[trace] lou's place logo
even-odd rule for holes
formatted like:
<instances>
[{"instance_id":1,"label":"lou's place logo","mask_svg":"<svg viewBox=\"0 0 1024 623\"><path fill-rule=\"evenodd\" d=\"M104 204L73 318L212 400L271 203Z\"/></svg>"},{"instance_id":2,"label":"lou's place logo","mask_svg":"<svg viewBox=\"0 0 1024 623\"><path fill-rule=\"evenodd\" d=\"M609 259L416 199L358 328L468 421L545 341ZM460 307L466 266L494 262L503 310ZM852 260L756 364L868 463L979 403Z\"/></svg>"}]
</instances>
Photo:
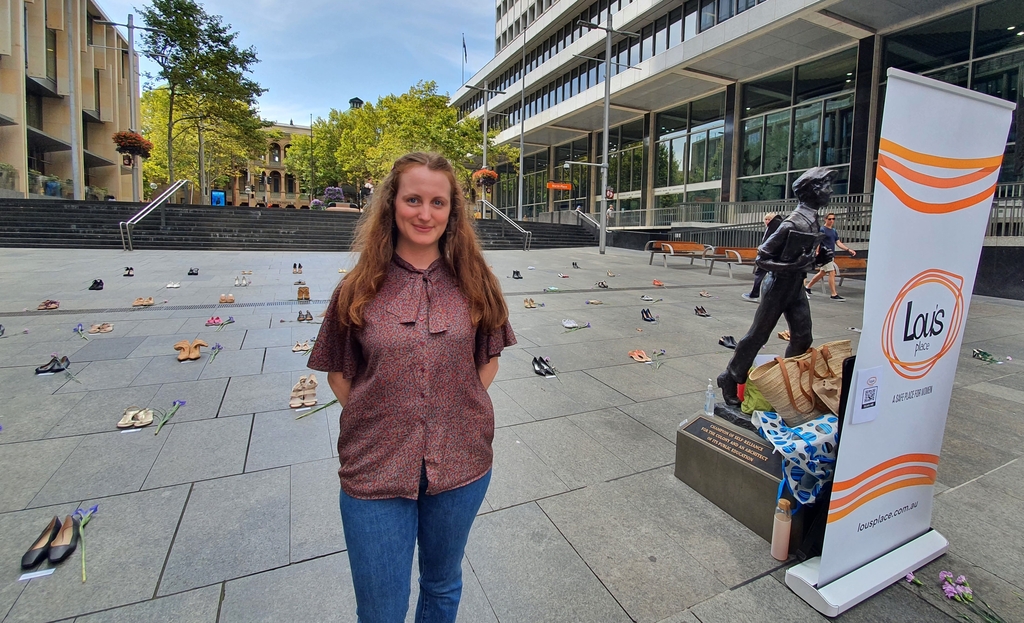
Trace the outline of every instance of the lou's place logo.
<instances>
[{"instance_id":1,"label":"lou's place logo","mask_svg":"<svg viewBox=\"0 0 1024 623\"><path fill-rule=\"evenodd\" d=\"M959 334L965 305L962 290L964 281L961 276L939 269L929 269L918 274L905 284L896 297L886 316L882 334L882 350L895 372L905 379L919 379L925 376L954 345Z\"/></svg>"}]
</instances>

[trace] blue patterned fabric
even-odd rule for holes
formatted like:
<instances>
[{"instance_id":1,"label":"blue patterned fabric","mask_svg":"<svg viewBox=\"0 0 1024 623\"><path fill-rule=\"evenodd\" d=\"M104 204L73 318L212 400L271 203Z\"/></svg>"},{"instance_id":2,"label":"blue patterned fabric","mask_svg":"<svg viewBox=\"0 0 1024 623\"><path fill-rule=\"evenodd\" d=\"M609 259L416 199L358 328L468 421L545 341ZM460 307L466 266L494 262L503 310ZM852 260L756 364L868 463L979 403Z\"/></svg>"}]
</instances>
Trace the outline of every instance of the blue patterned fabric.
<instances>
[{"instance_id":1,"label":"blue patterned fabric","mask_svg":"<svg viewBox=\"0 0 1024 623\"><path fill-rule=\"evenodd\" d=\"M831 414L826 414L795 427L788 427L776 412L754 411L752 421L758 428L761 435L773 445L776 451L783 455L783 467L784 481L800 505L813 504L824 485L833 479L838 437L838 418Z\"/></svg>"}]
</instances>

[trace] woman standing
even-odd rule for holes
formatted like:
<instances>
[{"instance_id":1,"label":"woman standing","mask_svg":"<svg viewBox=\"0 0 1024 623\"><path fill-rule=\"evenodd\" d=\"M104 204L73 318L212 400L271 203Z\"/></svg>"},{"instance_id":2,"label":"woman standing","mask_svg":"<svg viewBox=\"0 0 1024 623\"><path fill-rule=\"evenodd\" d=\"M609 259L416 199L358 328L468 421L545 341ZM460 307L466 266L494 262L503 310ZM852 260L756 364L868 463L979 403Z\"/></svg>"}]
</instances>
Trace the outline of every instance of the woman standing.
<instances>
[{"instance_id":1,"label":"woman standing","mask_svg":"<svg viewBox=\"0 0 1024 623\"><path fill-rule=\"evenodd\" d=\"M371 204L357 228L354 248L361 253L358 262L334 292L308 365L327 374L328 383L342 405L338 445L341 483L340 504L360 623L401 623L408 609L413 546L419 544L419 594L416 621L455 621L462 590L461 564L470 529L490 481L494 425L492 405L486 390L497 373L499 352L515 342L499 283L485 262L462 193L449 162L437 154L412 153L399 159L376 191Z\"/></svg>"}]
</instances>

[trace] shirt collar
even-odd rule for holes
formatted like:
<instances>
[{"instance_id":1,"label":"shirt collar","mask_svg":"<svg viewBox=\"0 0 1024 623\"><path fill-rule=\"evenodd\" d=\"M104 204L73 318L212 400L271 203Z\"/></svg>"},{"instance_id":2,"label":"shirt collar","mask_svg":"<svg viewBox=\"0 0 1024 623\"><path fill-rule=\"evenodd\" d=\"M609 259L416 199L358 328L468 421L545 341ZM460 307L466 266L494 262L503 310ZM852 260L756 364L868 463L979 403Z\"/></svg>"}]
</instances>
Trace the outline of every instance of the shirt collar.
<instances>
[{"instance_id":1,"label":"shirt collar","mask_svg":"<svg viewBox=\"0 0 1024 623\"><path fill-rule=\"evenodd\" d=\"M392 272L398 279L401 285L396 296L389 306L390 311L398 317L400 323L416 323L421 299L426 298L428 329L430 333L439 333L447 330L449 324L447 316L439 301L440 288L445 287L450 275L443 258L438 258L426 269L417 269L396 254L393 253Z\"/></svg>"}]
</instances>

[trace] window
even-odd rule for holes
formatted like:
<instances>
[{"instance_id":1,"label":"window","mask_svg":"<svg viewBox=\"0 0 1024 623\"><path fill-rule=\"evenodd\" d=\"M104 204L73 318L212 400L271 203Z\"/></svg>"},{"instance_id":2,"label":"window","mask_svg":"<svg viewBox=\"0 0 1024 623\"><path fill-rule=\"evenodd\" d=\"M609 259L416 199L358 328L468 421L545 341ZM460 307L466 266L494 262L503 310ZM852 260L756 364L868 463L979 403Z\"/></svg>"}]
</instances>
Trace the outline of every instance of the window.
<instances>
[{"instance_id":1,"label":"window","mask_svg":"<svg viewBox=\"0 0 1024 623\"><path fill-rule=\"evenodd\" d=\"M855 47L847 50L807 64L799 66L796 70L795 90L796 102L800 102L838 93L852 88L857 62L857 51Z\"/></svg>"},{"instance_id":2,"label":"window","mask_svg":"<svg viewBox=\"0 0 1024 623\"><path fill-rule=\"evenodd\" d=\"M57 73L56 30L47 28L45 37L46 53L45 64L46 78L56 81L57 77Z\"/></svg>"},{"instance_id":3,"label":"window","mask_svg":"<svg viewBox=\"0 0 1024 623\"><path fill-rule=\"evenodd\" d=\"M716 0L701 0L700 9L700 31L702 32L714 26L715 24L715 8Z\"/></svg>"},{"instance_id":4,"label":"window","mask_svg":"<svg viewBox=\"0 0 1024 623\"><path fill-rule=\"evenodd\" d=\"M740 169L740 175L744 176L757 175L761 173L761 152L763 144L763 117L756 117L743 122L742 134L743 148Z\"/></svg>"},{"instance_id":5,"label":"window","mask_svg":"<svg viewBox=\"0 0 1024 623\"><path fill-rule=\"evenodd\" d=\"M698 5L697 0L689 0L683 7L684 18L683 19L683 35L682 40L687 40L693 38L697 33L698 9Z\"/></svg>"},{"instance_id":6,"label":"window","mask_svg":"<svg viewBox=\"0 0 1024 623\"><path fill-rule=\"evenodd\" d=\"M743 116L749 116L792 105L792 70L787 70L744 85L743 90Z\"/></svg>"},{"instance_id":7,"label":"window","mask_svg":"<svg viewBox=\"0 0 1024 623\"><path fill-rule=\"evenodd\" d=\"M655 21L654 28L654 50L653 54L659 54L667 50L669 46L668 41L668 16L663 16Z\"/></svg>"},{"instance_id":8,"label":"window","mask_svg":"<svg viewBox=\"0 0 1024 623\"><path fill-rule=\"evenodd\" d=\"M970 49L972 15L970 9L901 32L890 36L885 41L884 52L885 68L893 67L917 73L968 60Z\"/></svg>"},{"instance_id":9,"label":"window","mask_svg":"<svg viewBox=\"0 0 1024 623\"><path fill-rule=\"evenodd\" d=\"M985 56L1024 45L1024 14L1024 4L1017 0L999 0L999 1L979 6L977 10L977 22L975 40L975 57Z\"/></svg>"},{"instance_id":10,"label":"window","mask_svg":"<svg viewBox=\"0 0 1024 623\"><path fill-rule=\"evenodd\" d=\"M806 106L799 107L794 110L791 169L807 169L818 165L822 102L816 102Z\"/></svg>"},{"instance_id":11,"label":"window","mask_svg":"<svg viewBox=\"0 0 1024 623\"><path fill-rule=\"evenodd\" d=\"M26 96L26 121L27 125L39 130L43 130L43 104L41 95L29 93Z\"/></svg>"},{"instance_id":12,"label":"window","mask_svg":"<svg viewBox=\"0 0 1024 623\"><path fill-rule=\"evenodd\" d=\"M100 110L101 95L100 94L101 89L100 87L101 83L100 76L100 70L94 68L94 109L98 114Z\"/></svg>"},{"instance_id":13,"label":"window","mask_svg":"<svg viewBox=\"0 0 1024 623\"><path fill-rule=\"evenodd\" d=\"M275 143L271 145L269 150L270 154L270 163L279 163L281 160L281 150L278 144Z\"/></svg>"},{"instance_id":14,"label":"window","mask_svg":"<svg viewBox=\"0 0 1024 623\"><path fill-rule=\"evenodd\" d=\"M275 171L270 174L270 192L275 193L281 193L281 173Z\"/></svg>"},{"instance_id":15,"label":"window","mask_svg":"<svg viewBox=\"0 0 1024 623\"><path fill-rule=\"evenodd\" d=\"M286 174L285 179L285 192L289 194L295 193L295 177L291 174Z\"/></svg>"},{"instance_id":16,"label":"window","mask_svg":"<svg viewBox=\"0 0 1024 623\"><path fill-rule=\"evenodd\" d=\"M96 20L94 16L88 13L87 18L87 27L86 31L87 39L87 45L94 45L94 29Z\"/></svg>"}]
</instances>

